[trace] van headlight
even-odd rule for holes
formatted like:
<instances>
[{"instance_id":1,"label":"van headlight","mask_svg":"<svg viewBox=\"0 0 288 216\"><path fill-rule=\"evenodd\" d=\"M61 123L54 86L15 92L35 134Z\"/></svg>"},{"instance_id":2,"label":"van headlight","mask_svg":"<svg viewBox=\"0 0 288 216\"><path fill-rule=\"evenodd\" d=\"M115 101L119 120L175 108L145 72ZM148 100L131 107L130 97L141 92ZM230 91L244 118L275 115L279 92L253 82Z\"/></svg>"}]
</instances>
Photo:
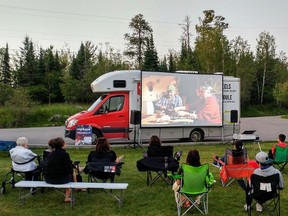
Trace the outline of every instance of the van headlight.
<instances>
[{"instance_id":1,"label":"van headlight","mask_svg":"<svg viewBox=\"0 0 288 216\"><path fill-rule=\"evenodd\" d=\"M77 119L74 119L68 122L68 127L72 127L76 125L78 121Z\"/></svg>"}]
</instances>

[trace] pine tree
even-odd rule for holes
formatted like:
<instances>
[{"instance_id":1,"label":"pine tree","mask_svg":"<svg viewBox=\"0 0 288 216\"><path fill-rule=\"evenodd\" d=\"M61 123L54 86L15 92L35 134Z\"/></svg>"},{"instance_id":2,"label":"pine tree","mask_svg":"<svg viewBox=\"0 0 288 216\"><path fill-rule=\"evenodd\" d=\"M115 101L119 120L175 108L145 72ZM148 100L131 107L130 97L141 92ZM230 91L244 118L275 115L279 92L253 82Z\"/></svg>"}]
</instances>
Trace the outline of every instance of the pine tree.
<instances>
[{"instance_id":1,"label":"pine tree","mask_svg":"<svg viewBox=\"0 0 288 216\"><path fill-rule=\"evenodd\" d=\"M154 71L158 71L159 69L159 64L157 52L154 45L153 35L151 35L147 45L147 50L145 51L144 58L144 62L142 68L144 70Z\"/></svg>"},{"instance_id":2,"label":"pine tree","mask_svg":"<svg viewBox=\"0 0 288 216\"><path fill-rule=\"evenodd\" d=\"M32 41L28 36L26 36L23 42L24 47L19 49L21 49L20 54L20 58L17 73L16 75L17 79L17 84L20 86L31 86L37 83L38 82L34 82L39 79L39 78L36 73L36 68L35 52L34 47Z\"/></svg>"},{"instance_id":3,"label":"pine tree","mask_svg":"<svg viewBox=\"0 0 288 216\"><path fill-rule=\"evenodd\" d=\"M171 72L175 72L176 70L176 64L173 57L172 53L170 53L169 58L169 71Z\"/></svg>"},{"instance_id":4,"label":"pine tree","mask_svg":"<svg viewBox=\"0 0 288 216\"><path fill-rule=\"evenodd\" d=\"M124 53L124 55L126 55L133 60L136 59L137 65L138 68L142 68L143 58L144 53L146 49L149 38L153 31L149 24L144 18L142 14L137 14L139 15L134 16L129 24L130 29L132 29L132 34L125 33L124 38L126 41L127 39L127 48Z\"/></svg>"},{"instance_id":5,"label":"pine tree","mask_svg":"<svg viewBox=\"0 0 288 216\"><path fill-rule=\"evenodd\" d=\"M11 71L10 62L10 58L8 45L6 42L6 46L3 56L3 61L1 63L1 73L2 71L0 78L1 78L1 82L5 84L9 84L11 85L12 80Z\"/></svg>"},{"instance_id":6,"label":"pine tree","mask_svg":"<svg viewBox=\"0 0 288 216\"><path fill-rule=\"evenodd\" d=\"M164 56L162 61L160 62L159 67L159 71L163 71L164 72L168 71L167 61L166 56Z\"/></svg>"}]
</instances>

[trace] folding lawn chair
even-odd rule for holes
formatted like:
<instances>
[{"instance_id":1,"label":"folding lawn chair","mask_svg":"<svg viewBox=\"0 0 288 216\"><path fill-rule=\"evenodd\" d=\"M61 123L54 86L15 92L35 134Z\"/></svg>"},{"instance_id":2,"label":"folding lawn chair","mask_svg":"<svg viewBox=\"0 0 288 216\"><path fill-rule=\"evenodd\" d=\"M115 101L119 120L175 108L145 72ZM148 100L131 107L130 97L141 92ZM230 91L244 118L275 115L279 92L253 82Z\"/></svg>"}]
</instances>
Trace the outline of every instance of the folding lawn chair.
<instances>
[{"instance_id":1,"label":"folding lawn chair","mask_svg":"<svg viewBox=\"0 0 288 216\"><path fill-rule=\"evenodd\" d=\"M146 171L147 173L147 185L151 185L155 183L158 179L161 179L168 184L171 184L171 181L167 176L168 171L174 172L178 172L177 171L179 167L179 163L178 160L180 159L178 155L175 154L176 160L173 156L173 146L148 146L147 156L142 159L137 161L137 167L140 172L142 171Z\"/></svg>"},{"instance_id":2,"label":"folding lawn chair","mask_svg":"<svg viewBox=\"0 0 288 216\"><path fill-rule=\"evenodd\" d=\"M194 207L198 210L203 214L208 214L208 194L210 191L212 185L208 184L209 172L209 164L204 164L198 167L194 167L186 164L182 164L182 171L181 184L180 189L177 195L177 208L178 216L181 216L181 208L188 200L191 204L182 215L183 215L184 215Z\"/></svg>"},{"instance_id":3,"label":"folding lawn chair","mask_svg":"<svg viewBox=\"0 0 288 216\"><path fill-rule=\"evenodd\" d=\"M97 161L93 162L88 162L85 167L84 170L85 173L88 174L88 182L99 182L99 180L104 183L108 181L109 180L112 184L115 180L115 175L120 175L123 162L119 163L114 162L102 161Z\"/></svg>"},{"instance_id":4,"label":"folding lawn chair","mask_svg":"<svg viewBox=\"0 0 288 216\"><path fill-rule=\"evenodd\" d=\"M288 162L287 156L288 152L288 146L284 148L280 146L277 146L276 144L275 153L275 157L273 163L275 165L279 167L279 169L281 172L285 170L284 169Z\"/></svg>"},{"instance_id":5,"label":"folding lawn chair","mask_svg":"<svg viewBox=\"0 0 288 216\"><path fill-rule=\"evenodd\" d=\"M88 182L100 182L98 181L105 183L108 181L110 181L112 183L114 183L115 179L115 175L120 175L122 166L125 163L121 162L119 163L106 161L104 160L98 160L100 161L88 162L87 163L84 169L84 174L85 172L88 176ZM90 192L90 189L87 189L88 193ZM111 189L110 192L112 192Z\"/></svg>"},{"instance_id":6,"label":"folding lawn chair","mask_svg":"<svg viewBox=\"0 0 288 216\"><path fill-rule=\"evenodd\" d=\"M246 149L244 149L241 151L240 152L234 149L228 149L227 147L225 154L225 164L222 168L221 166L221 172L219 173L224 172L222 171L235 167L232 165L247 164L247 158L248 158ZM229 174L227 171L229 181L224 181L221 177L222 186L228 186L237 178L237 174L235 172L233 175L234 176L229 176ZM241 178L240 175L239 178ZM235 175L236 174L236 178Z\"/></svg>"},{"instance_id":7,"label":"folding lawn chair","mask_svg":"<svg viewBox=\"0 0 288 216\"><path fill-rule=\"evenodd\" d=\"M279 188L279 174L275 174L270 176L265 177L254 174L252 174L251 179L251 184L246 194L247 210L249 216L250 214L251 216L253 207L258 203L262 206L262 212L257 212L257 214L260 214L265 212L269 214L270 215L280 215L280 192L283 188ZM253 200L255 200L254 204Z\"/></svg>"},{"instance_id":8,"label":"folding lawn chair","mask_svg":"<svg viewBox=\"0 0 288 216\"><path fill-rule=\"evenodd\" d=\"M1 186L1 194L5 194L6 192L6 185L7 183L11 184L12 188L14 188L16 183L21 180L25 178L25 176L26 172L18 171L11 168L11 170L7 173L4 176ZM41 180L42 178L42 169L40 168L35 168L37 169L33 170L33 175L32 182L37 175L37 180ZM37 158L38 164L38 165L41 164L42 158L41 160L41 156L36 156L29 161L25 162L28 163Z\"/></svg>"}]
</instances>

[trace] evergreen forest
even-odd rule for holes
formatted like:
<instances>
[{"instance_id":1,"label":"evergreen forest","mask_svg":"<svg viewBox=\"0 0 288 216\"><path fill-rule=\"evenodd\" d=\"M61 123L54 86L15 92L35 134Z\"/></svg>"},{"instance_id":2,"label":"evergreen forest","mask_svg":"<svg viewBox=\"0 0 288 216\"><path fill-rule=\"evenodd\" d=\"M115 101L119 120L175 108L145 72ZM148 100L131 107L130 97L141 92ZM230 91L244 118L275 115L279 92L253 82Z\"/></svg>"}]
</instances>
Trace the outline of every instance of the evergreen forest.
<instances>
[{"instance_id":1,"label":"evergreen forest","mask_svg":"<svg viewBox=\"0 0 288 216\"><path fill-rule=\"evenodd\" d=\"M252 52L249 43L240 36L232 40L228 40L224 33L229 26L224 17L216 14L214 10L205 10L197 25L192 26L190 16L183 17L183 22L178 26L181 33L179 40L179 50L171 50L160 59L153 39L153 29L142 14L135 15L128 24L130 31L123 35L126 49L121 53L109 45L101 47L89 41L85 41L79 44L79 50L75 53L70 51L69 48L58 50L51 45L47 50L34 45L33 39L26 35L19 50L12 53L7 42L5 47L0 47L0 107L18 106L22 108L30 104L77 103L92 103L99 95L91 92L90 86L91 82L101 75L110 71L134 69L154 71L197 71L201 73L210 73L221 72L227 76L233 76L241 78L241 107L260 105L272 105L278 108L288 108L288 81L287 54L282 51L276 54L276 38L267 31L262 31L257 39L256 50ZM196 36L191 34L191 28L196 28Z\"/></svg>"}]
</instances>

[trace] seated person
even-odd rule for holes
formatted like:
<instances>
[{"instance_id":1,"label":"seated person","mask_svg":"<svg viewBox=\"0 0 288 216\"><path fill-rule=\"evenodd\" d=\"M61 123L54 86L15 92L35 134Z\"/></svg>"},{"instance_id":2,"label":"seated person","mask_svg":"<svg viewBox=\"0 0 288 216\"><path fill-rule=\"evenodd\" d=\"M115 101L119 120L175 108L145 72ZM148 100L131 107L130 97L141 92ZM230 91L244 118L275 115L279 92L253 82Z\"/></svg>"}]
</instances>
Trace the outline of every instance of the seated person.
<instances>
[{"instance_id":1,"label":"seated person","mask_svg":"<svg viewBox=\"0 0 288 216\"><path fill-rule=\"evenodd\" d=\"M176 114L175 109L177 107L182 107L183 105L182 98L178 95L176 93L176 86L172 84L168 85L167 94L162 96L156 103L155 105L157 109L159 109L162 113L171 117L172 116Z\"/></svg>"},{"instance_id":2,"label":"seated person","mask_svg":"<svg viewBox=\"0 0 288 216\"><path fill-rule=\"evenodd\" d=\"M233 144L234 149L232 149L232 157L239 157L237 158L244 156L245 153L243 145L243 142L239 140ZM226 155L225 155L220 158L217 156L213 155L214 162L211 164L217 167L225 166L224 165L228 163L227 162L228 158L226 158ZM232 163L237 164L245 163L246 162L242 160L238 161L236 159L232 161L234 162ZM245 155L246 158L248 156L246 155ZM247 155L247 151L246 153Z\"/></svg>"},{"instance_id":3,"label":"seated person","mask_svg":"<svg viewBox=\"0 0 288 216\"><path fill-rule=\"evenodd\" d=\"M279 174L279 187L283 189L284 187L284 182L283 177L280 171L272 166L273 160L272 160L269 158L267 153L263 152L258 152L255 158L260 167L254 170L253 174L255 174L259 176L263 176L265 177L270 176L275 174ZM247 204L250 204L251 204L252 200L252 198L246 192L246 202L248 203L244 205L244 208L247 212ZM262 212L262 207L258 202L256 205L256 211L261 212ZM246 187L244 191L248 192Z\"/></svg>"},{"instance_id":4,"label":"seated person","mask_svg":"<svg viewBox=\"0 0 288 216\"><path fill-rule=\"evenodd\" d=\"M118 163L122 162L123 158L123 156L121 156L117 158L116 153L112 150L110 149L110 145L107 139L103 137L102 137L92 142L97 145L95 150L90 152L88 156L87 162L114 162ZM90 172L95 176L97 176L97 178L104 179L109 178L107 174L106 176L106 173L94 172ZM87 173L88 173L87 165L84 169L84 172Z\"/></svg>"},{"instance_id":5,"label":"seated person","mask_svg":"<svg viewBox=\"0 0 288 216\"><path fill-rule=\"evenodd\" d=\"M48 142L48 144L49 148L43 151L43 160L45 160L48 156L54 149L54 143L55 139L50 139Z\"/></svg>"},{"instance_id":6,"label":"seated person","mask_svg":"<svg viewBox=\"0 0 288 216\"><path fill-rule=\"evenodd\" d=\"M87 162L93 162L98 161L103 159L106 161L113 162L117 162L117 163L121 162L122 159L123 161L123 156L121 156L117 158L116 153L112 150L110 148L110 144L106 138L102 137L98 139L92 142L94 143L92 144L96 145L96 149L95 150L90 152L88 156Z\"/></svg>"},{"instance_id":7,"label":"seated person","mask_svg":"<svg viewBox=\"0 0 288 216\"><path fill-rule=\"evenodd\" d=\"M161 146L161 143L162 145L160 138L156 135L154 135L150 137L149 143L149 147L150 147L153 146L156 148ZM153 152L149 151L149 149L148 147L148 151L144 153L143 152L143 157L148 157L149 155L149 157L153 156Z\"/></svg>"},{"instance_id":8,"label":"seated person","mask_svg":"<svg viewBox=\"0 0 288 216\"><path fill-rule=\"evenodd\" d=\"M151 136L149 143L149 146L161 146L161 141L159 137L155 135Z\"/></svg>"},{"instance_id":9,"label":"seated person","mask_svg":"<svg viewBox=\"0 0 288 216\"><path fill-rule=\"evenodd\" d=\"M66 144L63 138L59 137L51 140L53 141L55 150L51 152L48 156L46 160L46 164L44 168L44 177L46 182L52 184L63 184L74 181L73 173L73 169L72 162L69 155L65 150L66 146ZM71 189L67 187L66 192L66 196L64 201L67 202L71 202L71 198L70 197L71 193Z\"/></svg>"},{"instance_id":10,"label":"seated person","mask_svg":"<svg viewBox=\"0 0 288 216\"><path fill-rule=\"evenodd\" d=\"M19 137L16 142L17 146L9 151L11 159L12 159L12 164L13 170L21 172L25 172L25 180L33 180L31 179L37 180L38 177L35 175L34 177L34 171L37 167L36 162L35 164L34 160L37 156L38 155L28 149L28 139L25 137Z\"/></svg>"},{"instance_id":11,"label":"seated person","mask_svg":"<svg viewBox=\"0 0 288 216\"><path fill-rule=\"evenodd\" d=\"M197 167L201 166L200 158L200 154L199 154L198 150L194 149L191 149L188 153L186 160L186 164L190 165L191 166ZM177 193L179 189L181 181L182 180L176 180L172 187L172 189L174 190L175 196L176 201L177 199ZM186 201L183 205L185 206L183 207L188 207L192 204L188 201L190 200L186 200ZM182 169L180 168L178 172L178 174L182 174ZM198 205L200 202L200 197L198 198L196 198ZM185 199L184 195L182 198L183 199Z\"/></svg>"},{"instance_id":12,"label":"seated person","mask_svg":"<svg viewBox=\"0 0 288 216\"><path fill-rule=\"evenodd\" d=\"M279 147L286 148L288 146L285 142L286 136L283 134L279 134L278 139L278 143L273 145L273 146L269 152L268 154L270 159L274 159L275 157L276 146L281 146Z\"/></svg>"}]
</instances>

